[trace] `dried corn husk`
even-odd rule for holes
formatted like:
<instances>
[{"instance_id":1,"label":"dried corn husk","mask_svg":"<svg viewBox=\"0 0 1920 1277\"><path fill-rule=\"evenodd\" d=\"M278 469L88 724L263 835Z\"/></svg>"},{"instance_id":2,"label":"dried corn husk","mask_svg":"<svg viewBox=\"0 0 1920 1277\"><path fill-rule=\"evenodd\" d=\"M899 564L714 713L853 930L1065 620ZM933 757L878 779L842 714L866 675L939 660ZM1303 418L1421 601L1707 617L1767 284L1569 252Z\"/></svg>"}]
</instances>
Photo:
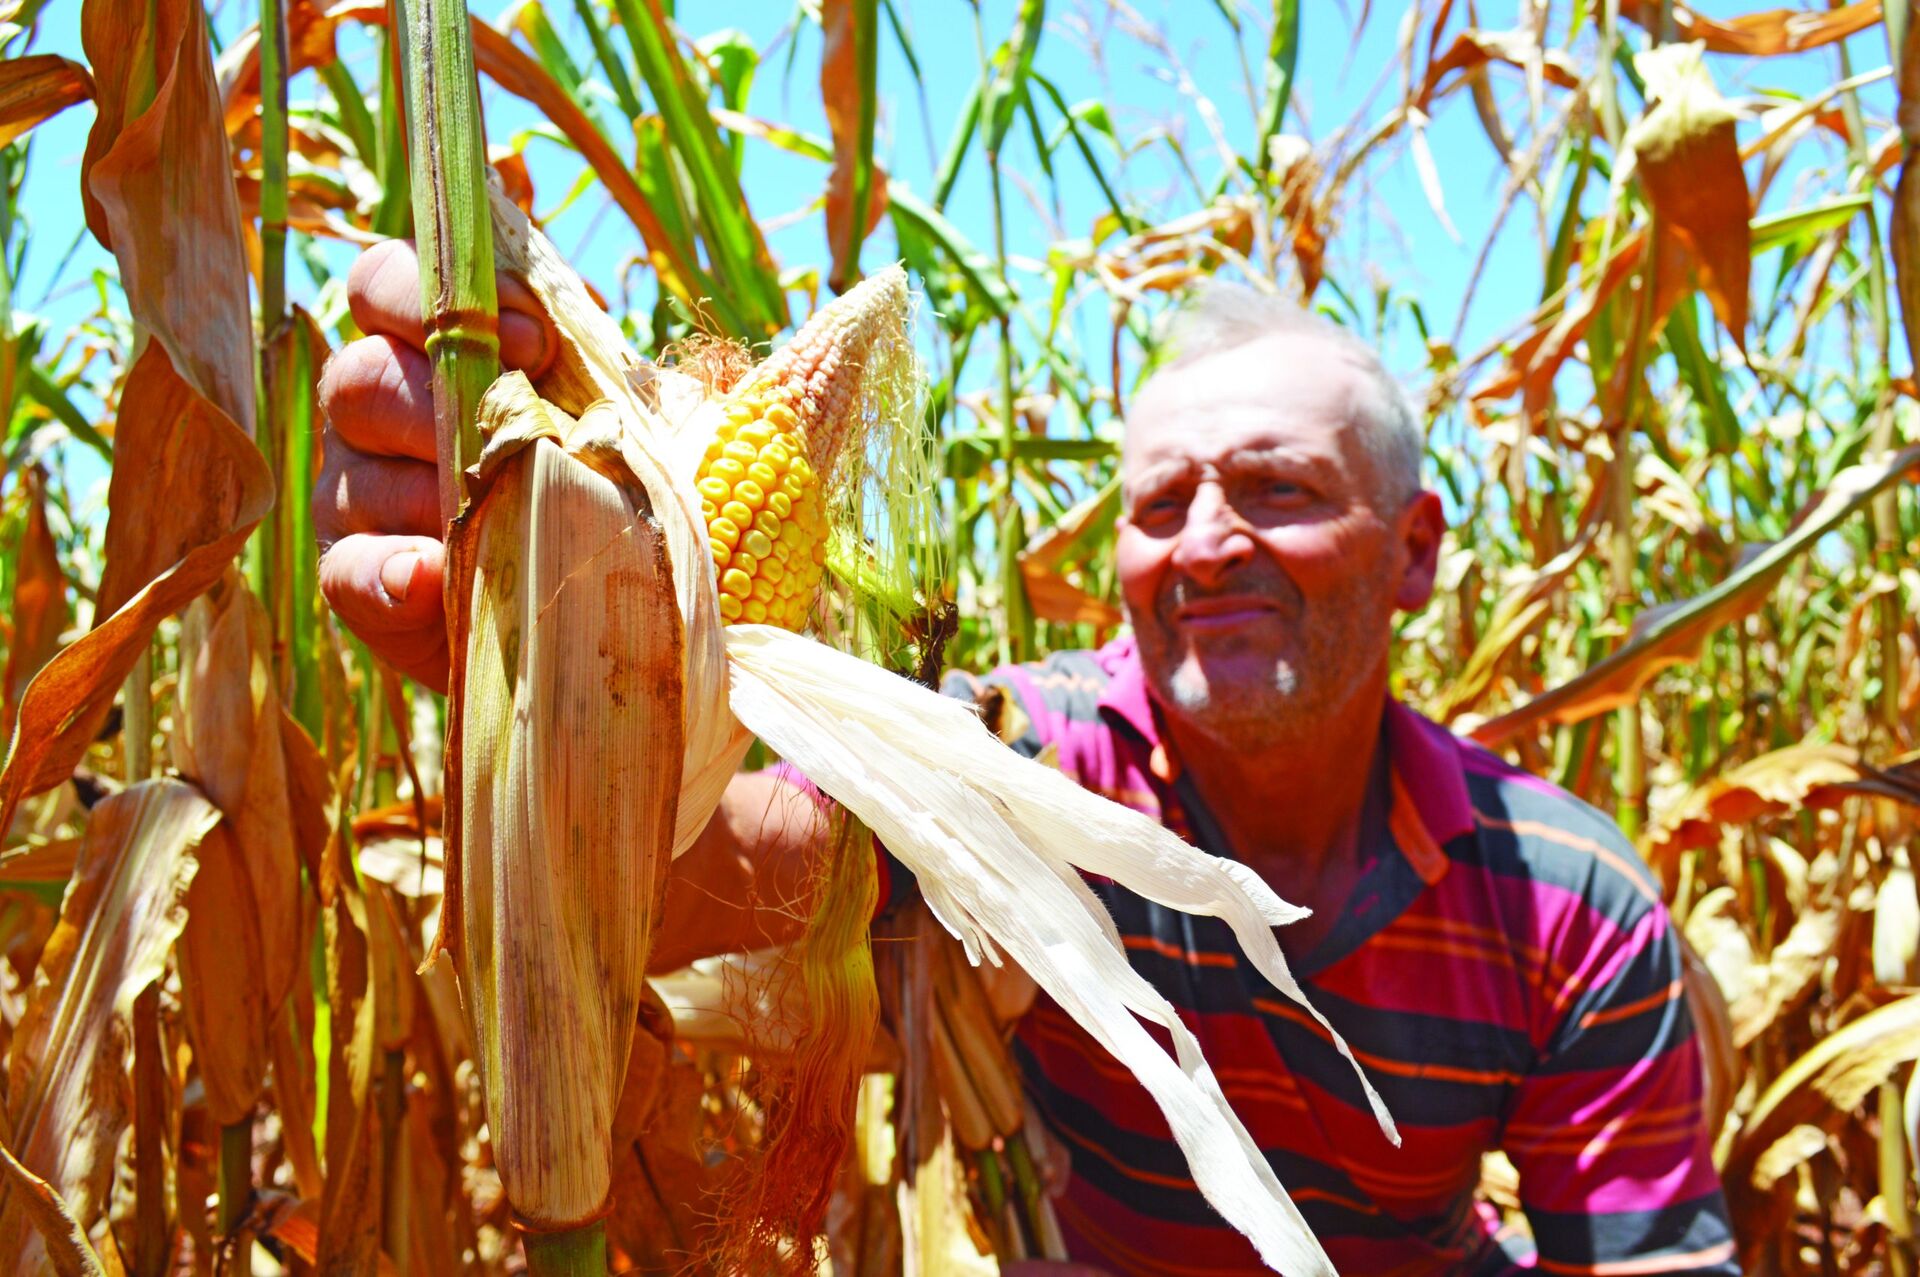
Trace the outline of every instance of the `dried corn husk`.
<instances>
[{"instance_id":1,"label":"dried corn husk","mask_svg":"<svg viewBox=\"0 0 1920 1277\"><path fill-rule=\"evenodd\" d=\"M524 1223L536 1229L572 1228L600 1216L609 1197L612 1125L641 998L651 925L659 909L680 786L682 626L664 539L612 412L595 408L576 421L543 403L521 375L498 380L480 405L485 449L471 477L471 502L449 538L453 666L446 825L449 868L440 942L455 956L486 1090L488 1119L501 1181Z\"/></svg>"}]
</instances>

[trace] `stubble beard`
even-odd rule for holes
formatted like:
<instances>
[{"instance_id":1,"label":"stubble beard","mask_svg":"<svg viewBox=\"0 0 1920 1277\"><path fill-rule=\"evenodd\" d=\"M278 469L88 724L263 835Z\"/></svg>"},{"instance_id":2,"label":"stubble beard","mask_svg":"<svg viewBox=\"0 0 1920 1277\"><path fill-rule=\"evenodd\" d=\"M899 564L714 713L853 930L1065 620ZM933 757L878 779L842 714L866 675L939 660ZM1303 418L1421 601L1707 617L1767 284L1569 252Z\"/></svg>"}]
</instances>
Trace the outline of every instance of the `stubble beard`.
<instances>
[{"instance_id":1,"label":"stubble beard","mask_svg":"<svg viewBox=\"0 0 1920 1277\"><path fill-rule=\"evenodd\" d=\"M1196 729L1225 746L1247 752L1309 744L1323 735L1328 722L1345 711L1383 660L1392 614L1376 597L1379 591L1356 582L1355 587L1322 602L1316 617L1307 617L1297 594L1288 589L1282 615L1292 634L1270 655L1246 649L1256 641L1250 636L1217 641L1184 639L1170 617L1180 601L1178 584L1172 604L1158 608L1150 626L1135 624L1136 640L1145 673L1163 705Z\"/></svg>"}]
</instances>

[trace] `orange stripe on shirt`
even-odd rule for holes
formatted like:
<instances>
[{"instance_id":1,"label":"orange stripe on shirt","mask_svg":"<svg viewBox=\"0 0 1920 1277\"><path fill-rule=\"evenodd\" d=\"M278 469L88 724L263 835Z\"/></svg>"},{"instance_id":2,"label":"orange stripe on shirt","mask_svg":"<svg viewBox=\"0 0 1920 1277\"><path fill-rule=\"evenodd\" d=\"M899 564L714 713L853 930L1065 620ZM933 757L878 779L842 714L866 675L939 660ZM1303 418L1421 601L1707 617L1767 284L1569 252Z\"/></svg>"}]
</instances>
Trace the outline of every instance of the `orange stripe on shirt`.
<instances>
[{"instance_id":1,"label":"orange stripe on shirt","mask_svg":"<svg viewBox=\"0 0 1920 1277\"><path fill-rule=\"evenodd\" d=\"M1146 935L1127 935L1122 938L1125 948L1150 951L1171 959L1203 967L1232 968L1238 964L1235 954L1192 950Z\"/></svg>"},{"instance_id":2,"label":"orange stripe on shirt","mask_svg":"<svg viewBox=\"0 0 1920 1277\"><path fill-rule=\"evenodd\" d=\"M1467 1069L1427 1062L1409 1062L1377 1055L1354 1048L1349 1044L1354 1056L1362 1065L1398 1076L1485 1085L1515 1085L1521 1080L1521 1075L1505 1070L1488 1071ZM1312 1031L1330 1044L1331 1038L1327 1031L1308 1015L1288 1004L1257 997L1252 1000L1255 1008L1263 1013L1288 1020Z\"/></svg>"},{"instance_id":3,"label":"orange stripe on shirt","mask_svg":"<svg viewBox=\"0 0 1920 1277\"><path fill-rule=\"evenodd\" d=\"M1602 1024L1611 1023L1630 1018L1643 1012L1673 1002L1683 994L1683 983L1676 979L1664 988L1633 1002L1610 1008L1592 1011L1581 1018L1580 1027L1584 1029Z\"/></svg>"},{"instance_id":4,"label":"orange stripe on shirt","mask_svg":"<svg viewBox=\"0 0 1920 1277\"><path fill-rule=\"evenodd\" d=\"M1523 819L1506 822L1475 809L1475 817L1483 827L1511 832L1519 836L1531 836L1576 850L1587 852L1625 877L1637 892L1650 902L1657 905L1662 903L1660 896L1641 877L1632 865L1603 844L1543 822Z\"/></svg>"}]
</instances>

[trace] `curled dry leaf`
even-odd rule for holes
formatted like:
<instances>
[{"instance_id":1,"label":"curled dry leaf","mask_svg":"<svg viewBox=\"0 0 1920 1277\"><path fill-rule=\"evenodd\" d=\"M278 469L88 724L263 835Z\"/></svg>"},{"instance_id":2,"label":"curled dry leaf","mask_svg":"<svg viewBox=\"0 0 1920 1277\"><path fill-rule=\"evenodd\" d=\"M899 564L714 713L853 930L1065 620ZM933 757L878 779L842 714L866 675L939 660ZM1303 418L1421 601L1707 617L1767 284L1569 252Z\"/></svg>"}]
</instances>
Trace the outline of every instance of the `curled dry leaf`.
<instances>
[{"instance_id":1,"label":"curled dry leaf","mask_svg":"<svg viewBox=\"0 0 1920 1277\"><path fill-rule=\"evenodd\" d=\"M70 106L91 98L94 93L93 79L85 67L53 53L9 58L0 63L0 146L7 145L40 123Z\"/></svg>"},{"instance_id":2,"label":"curled dry leaf","mask_svg":"<svg viewBox=\"0 0 1920 1277\"><path fill-rule=\"evenodd\" d=\"M1735 343L1744 351L1749 304L1750 246L1750 200L1735 131L1735 116L1704 65L1702 46L1670 44L1637 55L1634 63L1646 81L1649 110L1628 131L1625 141L1655 214L1658 233L1676 235L1690 250L1713 308Z\"/></svg>"},{"instance_id":3,"label":"curled dry leaf","mask_svg":"<svg viewBox=\"0 0 1920 1277\"><path fill-rule=\"evenodd\" d=\"M1120 489L1117 478L1077 504L1019 551L1018 563L1030 606L1038 618L1063 624L1086 623L1104 627L1117 626L1123 618L1120 609L1067 580L1062 571L1069 554L1094 526L1110 521L1118 507Z\"/></svg>"},{"instance_id":4,"label":"curled dry leaf","mask_svg":"<svg viewBox=\"0 0 1920 1277\"><path fill-rule=\"evenodd\" d=\"M1542 49L1532 30L1522 28L1500 31L1473 29L1460 32L1445 54L1429 63L1424 82L1412 105L1430 114L1432 100L1441 93L1442 81L1450 74L1461 71L1463 80L1490 63L1496 62L1520 68L1532 74L1537 71L1546 82L1567 89L1578 88L1580 80L1574 61L1566 51L1556 48Z\"/></svg>"},{"instance_id":5,"label":"curled dry leaf","mask_svg":"<svg viewBox=\"0 0 1920 1277\"><path fill-rule=\"evenodd\" d=\"M215 91L202 8L188 0L163 0L154 11L129 0L90 0L83 12L83 37L100 84L100 102L85 161L88 224L116 254L130 311L151 334L120 394L103 571L96 602L96 627L49 662L27 687L0 786L0 829L21 799L65 780L103 724L114 696L158 624L215 582L272 503L273 478L250 438L254 411L251 311L239 216ZM136 114L127 93L146 75L157 92Z\"/></svg>"},{"instance_id":6,"label":"curled dry leaf","mask_svg":"<svg viewBox=\"0 0 1920 1277\"><path fill-rule=\"evenodd\" d=\"M104 799L93 808L58 924L45 949L9 1056L8 1107L12 1145L22 1164L54 1187L81 1228L90 1228L103 1208L117 1147L128 1118L127 1052L134 999L164 971L166 959L185 922L187 891L196 870L193 849L218 820L219 812L197 789L180 781L147 781ZM0 1190L0 1271L35 1272L45 1248L18 1190Z\"/></svg>"},{"instance_id":7,"label":"curled dry leaf","mask_svg":"<svg viewBox=\"0 0 1920 1277\"><path fill-rule=\"evenodd\" d=\"M60 1197L47 1182L26 1169L4 1145L0 1145L0 1182L40 1233L51 1270L59 1277L106 1277L106 1268Z\"/></svg>"},{"instance_id":8,"label":"curled dry leaf","mask_svg":"<svg viewBox=\"0 0 1920 1277\"><path fill-rule=\"evenodd\" d=\"M1881 1006L1829 1034L1777 1076L1756 1102L1733 1145L1722 1174L1733 1219L1762 1219L1768 1191L1756 1183L1759 1160L1776 1142L1800 1125L1811 1124L1828 1129L1859 1107L1896 1069L1920 1056L1920 993ZM1742 1271L1753 1271L1752 1262L1765 1235L1742 1233Z\"/></svg>"},{"instance_id":9,"label":"curled dry leaf","mask_svg":"<svg viewBox=\"0 0 1920 1277\"><path fill-rule=\"evenodd\" d=\"M1672 3L1670 13L1681 41L1700 41L1709 52L1756 56L1771 56L1799 52L1839 41L1876 24L1883 17L1881 0L1857 0L1821 11L1778 8L1724 18L1708 17L1685 3ZM1660 0L1620 0L1619 14L1650 30L1659 23Z\"/></svg>"},{"instance_id":10,"label":"curled dry leaf","mask_svg":"<svg viewBox=\"0 0 1920 1277\"><path fill-rule=\"evenodd\" d=\"M1776 750L1739 765L1691 789L1676 807L1660 817L1647 839L1648 859L1665 863L1679 852L1716 843L1722 826L1751 824L1764 816L1793 811L1839 797L1868 773L1857 750L1834 743L1804 743Z\"/></svg>"}]
</instances>

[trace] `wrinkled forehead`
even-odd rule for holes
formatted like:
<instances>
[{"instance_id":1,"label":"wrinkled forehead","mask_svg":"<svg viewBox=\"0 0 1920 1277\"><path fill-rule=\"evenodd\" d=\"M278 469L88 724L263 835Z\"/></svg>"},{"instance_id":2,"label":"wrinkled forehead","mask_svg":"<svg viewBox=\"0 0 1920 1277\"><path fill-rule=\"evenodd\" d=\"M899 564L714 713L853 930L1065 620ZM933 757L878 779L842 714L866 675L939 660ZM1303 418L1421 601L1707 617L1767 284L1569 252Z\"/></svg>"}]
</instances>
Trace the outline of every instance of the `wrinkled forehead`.
<instances>
[{"instance_id":1,"label":"wrinkled forehead","mask_svg":"<svg viewBox=\"0 0 1920 1277\"><path fill-rule=\"evenodd\" d=\"M1312 336L1292 334L1262 339L1183 363L1151 377L1127 413L1122 459L1123 475L1130 486L1150 470L1227 465L1242 454L1288 453L1358 474L1366 467L1365 423L1374 409L1372 379L1350 351Z\"/></svg>"}]
</instances>

